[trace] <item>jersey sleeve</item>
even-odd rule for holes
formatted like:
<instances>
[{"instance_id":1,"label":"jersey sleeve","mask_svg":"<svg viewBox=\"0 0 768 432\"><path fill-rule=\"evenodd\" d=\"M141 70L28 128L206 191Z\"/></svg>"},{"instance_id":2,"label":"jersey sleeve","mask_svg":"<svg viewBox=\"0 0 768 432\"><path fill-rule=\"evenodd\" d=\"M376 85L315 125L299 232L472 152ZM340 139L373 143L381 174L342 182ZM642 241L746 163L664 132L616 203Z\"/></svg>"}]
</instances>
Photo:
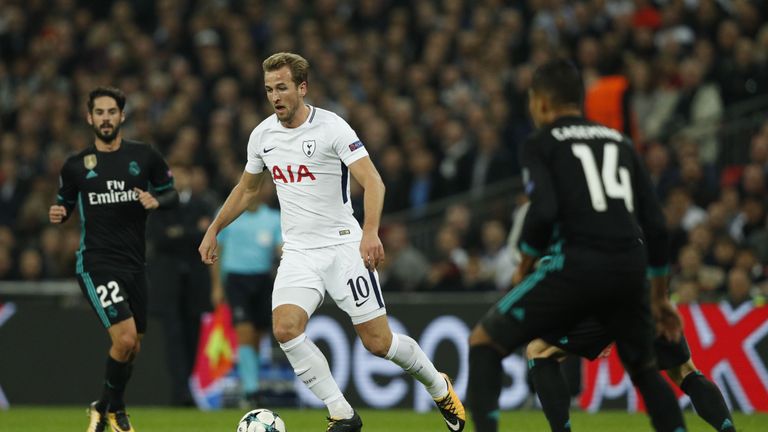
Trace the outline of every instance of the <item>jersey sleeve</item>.
<instances>
[{"instance_id":1,"label":"jersey sleeve","mask_svg":"<svg viewBox=\"0 0 768 432\"><path fill-rule=\"evenodd\" d=\"M264 170L265 164L261 156L260 150L261 146L260 140L261 134L256 128L251 134L247 146L247 160L245 168L246 171L251 174L259 174Z\"/></svg>"},{"instance_id":2,"label":"jersey sleeve","mask_svg":"<svg viewBox=\"0 0 768 432\"><path fill-rule=\"evenodd\" d=\"M550 170L542 155L542 148L544 144L540 134L528 139L524 145L522 155L524 187L530 201L530 205L524 221L519 243L519 250L527 255L539 257L549 244L558 212L558 206Z\"/></svg>"},{"instance_id":3,"label":"jersey sleeve","mask_svg":"<svg viewBox=\"0 0 768 432\"><path fill-rule=\"evenodd\" d=\"M154 192L161 192L173 188L174 184L174 181L172 173L167 163L161 154L155 149L151 147L150 155L149 178L150 184Z\"/></svg>"},{"instance_id":4,"label":"jersey sleeve","mask_svg":"<svg viewBox=\"0 0 768 432\"><path fill-rule=\"evenodd\" d=\"M59 179L59 188L56 203L63 206L67 209L67 215L70 215L76 203L78 194L78 189L73 170L73 158L69 158L62 168Z\"/></svg>"},{"instance_id":5,"label":"jersey sleeve","mask_svg":"<svg viewBox=\"0 0 768 432\"><path fill-rule=\"evenodd\" d=\"M665 276L669 271L669 237L665 217L649 176L636 153L632 150L632 156L634 168L636 174L633 179L633 186L636 212L636 216L644 234L648 255L648 276Z\"/></svg>"},{"instance_id":6,"label":"jersey sleeve","mask_svg":"<svg viewBox=\"0 0 768 432\"><path fill-rule=\"evenodd\" d=\"M349 124L339 117L336 117L336 121L333 125L334 132L333 143L332 143L334 150L344 164L348 166L354 162L369 155L363 144Z\"/></svg>"}]
</instances>

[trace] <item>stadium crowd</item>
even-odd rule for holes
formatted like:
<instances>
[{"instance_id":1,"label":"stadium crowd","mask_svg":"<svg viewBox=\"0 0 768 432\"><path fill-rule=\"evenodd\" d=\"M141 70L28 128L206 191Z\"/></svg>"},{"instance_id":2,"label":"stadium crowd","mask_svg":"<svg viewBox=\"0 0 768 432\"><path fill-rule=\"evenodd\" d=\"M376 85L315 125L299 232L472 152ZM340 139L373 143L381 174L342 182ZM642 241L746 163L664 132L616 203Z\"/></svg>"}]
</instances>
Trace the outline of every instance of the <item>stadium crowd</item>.
<instances>
[{"instance_id":1,"label":"stadium crowd","mask_svg":"<svg viewBox=\"0 0 768 432\"><path fill-rule=\"evenodd\" d=\"M341 114L357 130L388 186L384 213L406 212L416 219L431 201L463 193L481 193L488 185L519 176L518 148L532 128L526 113L526 93L535 66L558 54L571 57L581 68L587 89L586 114L632 136L662 199L672 236L674 294L679 302L729 300L734 306L767 296L768 230L766 223L768 156L768 122L750 129L749 155L725 162L719 156L723 148L738 144L720 139L718 126L733 120L734 107L768 94L768 2L741 0L474 0L388 0L241 1L185 0L79 2L75 0L9 0L0 11L0 280L42 280L71 278L80 237L77 223L54 227L47 224L48 206L55 201L59 170L68 155L92 144L92 134L84 120L87 92L97 85L115 85L129 95L123 136L156 145L184 180L182 195L197 197L215 207L242 173L248 134L271 111L263 92L261 61L274 51L298 51L311 62L308 101ZM446 211L432 248L420 251L409 243L408 222L384 226L383 240L389 256L381 274L389 290L504 290L511 275L512 249L507 240L513 217L479 219L471 207L458 202Z\"/></svg>"}]
</instances>

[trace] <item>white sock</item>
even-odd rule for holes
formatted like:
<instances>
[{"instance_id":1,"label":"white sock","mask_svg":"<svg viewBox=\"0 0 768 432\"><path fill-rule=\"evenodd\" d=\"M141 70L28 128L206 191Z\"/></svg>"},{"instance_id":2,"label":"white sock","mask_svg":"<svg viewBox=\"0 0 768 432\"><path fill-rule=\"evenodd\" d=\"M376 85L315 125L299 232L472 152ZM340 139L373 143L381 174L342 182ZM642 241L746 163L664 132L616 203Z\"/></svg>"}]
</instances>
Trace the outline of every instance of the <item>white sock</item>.
<instances>
[{"instance_id":1,"label":"white sock","mask_svg":"<svg viewBox=\"0 0 768 432\"><path fill-rule=\"evenodd\" d=\"M325 403L328 408L330 417L338 419L351 418L354 410L344 397L332 376L326 358L316 345L303 334L285 343L280 345L296 374L307 387L320 399Z\"/></svg>"},{"instance_id":2,"label":"white sock","mask_svg":"<svg viewBox=\"0 0 768 432\"><path fill-rule=\"evenodd\" d=\"M415 340L405 335L393 333L391 346L385 358L398 365L424 385L426 389L435 400L439 399L448 395L448 388L445 380L416 342Z\"/></svg>"}]
</instances>

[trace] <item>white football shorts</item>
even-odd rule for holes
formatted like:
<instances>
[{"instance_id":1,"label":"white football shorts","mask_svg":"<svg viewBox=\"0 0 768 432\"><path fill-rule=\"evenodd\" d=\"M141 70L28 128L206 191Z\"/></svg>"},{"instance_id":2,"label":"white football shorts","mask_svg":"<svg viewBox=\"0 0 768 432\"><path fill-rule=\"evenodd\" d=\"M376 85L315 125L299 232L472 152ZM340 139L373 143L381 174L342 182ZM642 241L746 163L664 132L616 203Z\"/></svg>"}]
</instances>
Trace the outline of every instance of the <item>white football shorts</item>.
<instances>
[{"instance_id":1,"label":"white football shorts","mask_svg":"<svg viewBox=\"0 0 768 432\"><path fill-rule=\"evenodd\" d=\"M339 308L348 314L355 325L363 323L387 313L376 270L372 272L365 267L359 252L359 242L352 242L327 247L297 250L284 250L278 269L272 296L272 309L284 304L294 304L305 310L310 317L322 302L327 292Z\"/></svg>"}]
</instances>

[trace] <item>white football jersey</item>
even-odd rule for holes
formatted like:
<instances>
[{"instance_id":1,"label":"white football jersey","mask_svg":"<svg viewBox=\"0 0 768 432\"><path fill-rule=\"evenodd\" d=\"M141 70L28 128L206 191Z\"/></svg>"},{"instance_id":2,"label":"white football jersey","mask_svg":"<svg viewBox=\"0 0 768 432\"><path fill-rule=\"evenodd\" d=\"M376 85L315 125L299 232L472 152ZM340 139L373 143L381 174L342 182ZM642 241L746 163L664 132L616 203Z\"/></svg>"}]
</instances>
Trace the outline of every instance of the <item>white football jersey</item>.
<instances>
[{"instance_id":1,"label":"white football jersey","mask_svg":"<svg viewBox=\"0 0 768 432\"><path fill-rule=\"evenodd\" d=\"M308 249L360 241L363 233L351 207L348 165L368 155L362 143L348 123L333 112L309 106L310 112L305 123L295 128L285 128L274 114L263 121L252 131L248 142L246 171L255 175L268 168L275 185L281 209L281 226L285 249Z\"/></svg>"}]
</instances>

